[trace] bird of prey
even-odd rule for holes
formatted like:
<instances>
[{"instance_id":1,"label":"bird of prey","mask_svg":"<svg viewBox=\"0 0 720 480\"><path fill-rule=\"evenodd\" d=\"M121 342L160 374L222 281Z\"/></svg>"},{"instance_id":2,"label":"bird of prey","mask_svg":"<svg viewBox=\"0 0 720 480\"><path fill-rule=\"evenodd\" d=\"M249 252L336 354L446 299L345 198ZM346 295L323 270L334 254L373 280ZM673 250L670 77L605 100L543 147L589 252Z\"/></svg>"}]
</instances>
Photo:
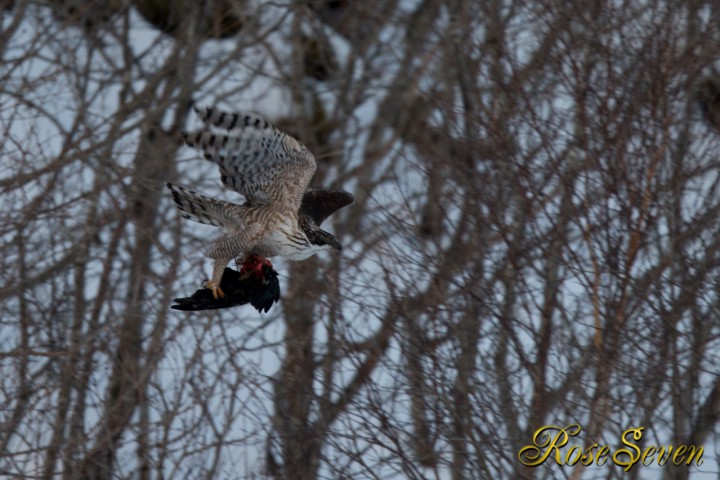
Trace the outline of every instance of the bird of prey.
<instances>
[{"instance_id":1,"label":"bird of prey","mask_svg":"<svg viewBox=\"0 0 720 480\"><path fill-rule=\"evenodd\" d=\"M220 285L226 265L232 258L243 262L243 271L254 271L257 276L262 277L265 266L273 267L266 257L279 256L292 260L303 260L318 252L333 249L341 250L342 246L333 235L319 228L319 224L333 212L352 201L352 196L344 192L338 195L322 190L306 190L316 168L314 157L303 144L275 127L259 116L247 113L231 113L208 107L194 109L207 128L191 133L183 133L184 140L189 146L202 150L204 158L218 165L223 186L245 196L246 202L241 205L214 199L184 187L166 183L183 218L220 227L226 234L214 243L207 255L214 260L212 278L205 284L216 300L225 296ZM301 204L306 196L317 199L305 214L301 214Z\"/></svg>"},{"instance_id":2,"label":"bird of prey","mask_svg":"<svg viewBox=\"0 0 720 480\"><path fill-rule=\"evenodd\" d=\"M277 272L270 266L262 264L262 275L256 275L251 263L249 269L246 264L238 271L225 267L220 286L225 295L225 298L215 298L210 289L204 288L199 289L189 297L175 299L176 304L170 308L186 311L194 311L225 308L243 305L249 303L260 312L268 312L272 305L280 299L280 289ZM311 242L322 242L324 238L312 236L315 229L309 224L319 227L326 218L339 209L352 203L354 198L349 193L335 190L308 190L304 194L299 213L299 224Z\"/></svg>"}]
</instances>

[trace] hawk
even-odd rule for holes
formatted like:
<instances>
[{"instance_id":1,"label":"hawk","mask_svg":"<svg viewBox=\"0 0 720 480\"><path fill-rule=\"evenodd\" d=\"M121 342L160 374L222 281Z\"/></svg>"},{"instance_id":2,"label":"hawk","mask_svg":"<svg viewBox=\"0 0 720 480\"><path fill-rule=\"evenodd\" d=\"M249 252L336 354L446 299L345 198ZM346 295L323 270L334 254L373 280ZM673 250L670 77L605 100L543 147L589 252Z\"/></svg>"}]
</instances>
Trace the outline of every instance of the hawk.
<instances>
[{"instance_id":1,"label":"hawk","mask_svg":"<svg viewBox=\"0 0 720 480\"><path fill-rule=\"evenodd\" d=\"M175 299L176 304L170 308L186 311L194 311L234 307L249 303L260 312L268 312L272 305L280 299L280 289L277 272L270 266L260 263L261 272L257 272L257 267L247 263L238 271L225 267L220 286L225 298L215 298L210 290L206 288L199 289L189 297ZM309 225L314 224L319 227L326 218L339 209L352 203L354 198L349 193L335 190L318 190L306 190L301 205L299 215L299 224L311 242L323 242L323 237L313 237L314 229Z\"/></svg>"},{"instance_id":2,"label":"hawk","mask_svg":"<svg viewBox=\"0 0 720 480\"><path fill-rule=\"evenodd\" d=\"M253 271L261 277L266 266L273 267L266 257L279 256L292 260L302 260L322 251L342 248L341 244L332 234L319 228L320 223L337 209L353 202L353 196L347 193L322 190L306 190L316 168L315 158L304 145L255 114L225 112L211 107L193 109L208 128L183 135L186 145L202 150L204 158L218 165L223 186L245 196L246 202L241 205L212 198L184 187L166 183L183 218L223 228L225 235L215 242L207 254L214 261L212 277L204 286L211 290L215 299L225 297L220 285L226 265L234 258L243 263L243 271ZM309 206L300 214L304 198L312 199Z\"/></svg>"}]
</instances>

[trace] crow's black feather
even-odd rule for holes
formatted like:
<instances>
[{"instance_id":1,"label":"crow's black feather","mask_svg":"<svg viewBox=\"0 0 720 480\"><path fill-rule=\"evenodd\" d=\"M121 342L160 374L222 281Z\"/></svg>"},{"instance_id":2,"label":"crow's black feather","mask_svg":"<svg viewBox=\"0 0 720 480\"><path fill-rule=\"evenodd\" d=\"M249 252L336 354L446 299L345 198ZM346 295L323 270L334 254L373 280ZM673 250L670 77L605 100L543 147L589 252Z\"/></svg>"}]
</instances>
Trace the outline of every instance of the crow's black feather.
<instances>
[{"instance_id":1,"label":"crow's black feather","mask_svg":"<svg viewBox=\"0 0 720 480\"><path fill-rule=\"evenodd\" d=\"M263 265L264 279L259 278L252 272L241 274L237 271L229 268L225 268L220 287L225 294L224 298L214 299L211 289L203 288L199 289L189 297L175 299L176 304L170 308L185 311L196 311L234 307L249 303L260 312L266 312L280 299L280 290L277 272L271 266Z\"/></svg>"}]
</instances>

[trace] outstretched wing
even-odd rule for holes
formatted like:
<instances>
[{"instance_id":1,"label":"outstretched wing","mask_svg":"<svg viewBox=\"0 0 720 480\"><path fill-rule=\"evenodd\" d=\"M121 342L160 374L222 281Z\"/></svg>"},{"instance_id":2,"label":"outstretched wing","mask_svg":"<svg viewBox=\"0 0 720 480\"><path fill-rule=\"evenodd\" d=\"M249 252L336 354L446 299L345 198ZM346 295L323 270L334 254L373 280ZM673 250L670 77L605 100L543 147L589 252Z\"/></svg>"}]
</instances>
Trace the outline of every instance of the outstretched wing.
<instances>
[{"instance_id":1,"label":"outstretched wing","mask_svg":"<svg viewBox=\"0 0 720 480\"><path fill-rule=\"evenodd\" d=\"M185 218L201 223L225 228L232 227L242 227L245 225L244 218L247 207L215 199L201 194L187 188L169 183L165 184L170 191L177 208L181 211L181 215Z\"/></svg>"},{"instance_id":2,"label":"outstretched wing","mask_svg":"<svg viewBox=\"0 0 720 480\"><path fill-rule=\"evenodd\" d=\"M327 218L338 210L354 202L354 196L347 192L338 190L310 189L304 193L301 204L300 213L307 216L319 227Z\"/></svg>"},{"instance_id":3,"label":"outstretched wing","mask_svg":"<svg viewBox=\"0 0 720 480\"><path fill-rule=\"evenodd\" d=\"M227 133L217 133L212 130L204 130L183 134L186 144L202 150L206 159L219 165L223 185L245 196L251 206L272 205L284 210L297 212L300 206L302 197L316 169L316 165L313 155L300 142L280 131L260 117L252 114L230 113L213 108L196 108L197 115L209 126L225 129Z\"/></svg>"}]
</instances>

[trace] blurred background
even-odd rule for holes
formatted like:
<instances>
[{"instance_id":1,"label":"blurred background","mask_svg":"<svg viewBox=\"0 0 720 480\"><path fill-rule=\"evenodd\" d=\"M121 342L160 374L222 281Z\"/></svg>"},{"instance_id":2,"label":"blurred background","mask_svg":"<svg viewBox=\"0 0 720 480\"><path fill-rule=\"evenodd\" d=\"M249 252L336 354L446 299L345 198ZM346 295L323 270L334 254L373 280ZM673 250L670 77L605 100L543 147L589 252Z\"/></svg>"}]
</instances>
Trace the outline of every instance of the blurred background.
<instances>
[{"instance_id":1,"label":"blurred background","mask_svg":"<svg viewBox=\"0 0 720 480\"><path fill-rule=\"evenodd\" d=\"M720 353L720 75L720 6L708 1L582 2L504 0L500 2L449 0L209 0L1 1L0 17L0 477L47 479L279 478L300 479L658 478L685 479L719 478ZM310 186L348 190L357 200L323 225L338 237L345 249L296 263L273 260L281 276L282 300L266 315L246 307L197 313L169 310L173 298L191 294L210 273L211 261L203 256L220 230L182 221L162 183L171 181L232 202L243 198L221 187L217 168L181 143L180 131L199 127L192 103L257 112L300 140L315 154L319 168ZM541 426L575 424L583 429L568 445L619 447L626 428L645 427L640 445L704 445L703 465L637 465L628 474L614 464L560 467L553 458L536 468L525 467L517 455Z\"/></svg>"}]
</instances>

